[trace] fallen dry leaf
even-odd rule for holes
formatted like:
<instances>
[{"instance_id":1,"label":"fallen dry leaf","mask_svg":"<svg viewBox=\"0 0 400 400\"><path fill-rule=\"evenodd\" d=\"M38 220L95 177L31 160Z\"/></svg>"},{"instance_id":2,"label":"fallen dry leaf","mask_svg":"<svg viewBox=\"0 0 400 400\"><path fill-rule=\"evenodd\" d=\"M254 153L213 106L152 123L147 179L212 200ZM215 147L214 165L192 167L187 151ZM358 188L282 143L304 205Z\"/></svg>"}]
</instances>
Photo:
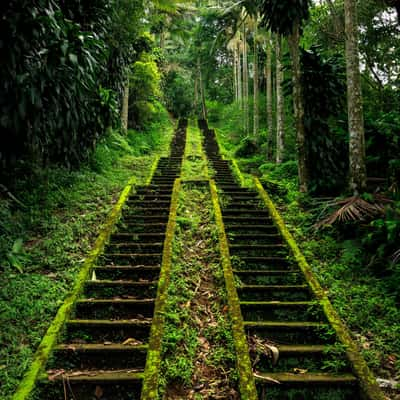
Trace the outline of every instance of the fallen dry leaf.
<instances>
[{"instance_id":1,"label":"fallen dry leaf","mask_svg":"<svg viewBox=\"0 0 400 400\"><path fill-rule=\"evenodd\" d=\"M103 395L103 393L104 393L102 388L101 387L97 385L95 391L95 395L96 399L100 399Z\"/></svg>"}]
</instances>

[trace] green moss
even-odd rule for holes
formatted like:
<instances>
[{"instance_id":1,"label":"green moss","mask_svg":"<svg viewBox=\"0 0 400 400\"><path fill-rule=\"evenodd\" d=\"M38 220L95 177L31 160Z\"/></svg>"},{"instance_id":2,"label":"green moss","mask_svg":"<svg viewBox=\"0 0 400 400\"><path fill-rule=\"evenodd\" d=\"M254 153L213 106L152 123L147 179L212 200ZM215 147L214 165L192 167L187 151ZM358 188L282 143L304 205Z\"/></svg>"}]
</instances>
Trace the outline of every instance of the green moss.
<instances>
[{"instance_id":1,"label":"green moss","mask_svg":"<svg viewBox=\"0 0 400 400\"><path fill-rule=\"evenodd\" d=\"M221 211L219 203L217 189L214 181L210 179L210 188L216 223L218 228L218 232L221 260L223 268L227 293L229 310L232 322L232 326L237 356L237 366L239 374L239 387L242 400L254 400L258 398L256 390L255 383L249 353L243 322L238 295L236 290L234 277L230 260L230 254Z\"/></svg>"},{"instance_id":2,"label":"green moss","mask_svg":"<svg viewBox=\"0 0 400 400\"><path fill-rule=\"evenodd\" d=\"M74 304L81 294L83 290L84 284L90 275L91 271L100 255L101 255L108 240L121 214L122 208L128 198L136 179L132 178L123 191L117 203L108 217L104 226L92 250L86 260L76 280L72 291L58 311L56 316L48 329L37 350L32 363L29 369L22 380L16 392L13 397L13 400L23 400L28 398L35 385L39 375L46 363L52 350L55 345L65 323L73 310Z\"/></svg>"},{"instance_id":3,"label":"green moss","mask_svg":"<svg viewBox=\"0 0 400 400\"><path fill-rule=\"evenodd\" d=\"M352 365L353 372L359 380L361 390L365 399L376 400L384 400L385 398L367 364L361 355L349 332L339 317L322 288L319 283L293 237L289 231L269 196L262 186L258 178L254 177L255 185L266 206L270 212L272 219L290 248L293 255L304 275L313 293L320 303L329 322L336 333L338 338L346 347L346 353Z\"/></svg>"},{"instance_id":4,"label":"green moss","mask_svg":"<svg viewBox=\"0 0 400 400\"><path fill-rule=\"evenodd\" d=\"M146 364L141 399L144 400L154 400L158 398L158 388L159 372L161 360L161 347L163 331L165 319L165 310L171 270L172 253L173 249L172 245L175 232L179 193L181 185L181 180L176 178L173 189L169 218L164 245L162 263L154 314L149 343L149 349Z\"/></svg>"}]
</instances>

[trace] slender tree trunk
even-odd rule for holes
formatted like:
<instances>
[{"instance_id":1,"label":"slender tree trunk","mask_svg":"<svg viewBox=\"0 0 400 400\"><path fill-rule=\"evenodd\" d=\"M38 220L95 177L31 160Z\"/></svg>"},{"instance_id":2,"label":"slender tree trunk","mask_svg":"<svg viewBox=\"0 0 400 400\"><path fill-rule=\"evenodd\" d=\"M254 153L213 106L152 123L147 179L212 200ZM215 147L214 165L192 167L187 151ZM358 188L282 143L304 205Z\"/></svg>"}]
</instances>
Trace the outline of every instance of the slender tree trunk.
<instances>
[{"instance_id":1,"label":"slender tree trunk","mask_svg":"<svg viewBox=\"0 0 400 400\"><path fill-rule=\"evenodd\" d=\"M346 61L347 83L349 131L349 163L350 167L349 176L349 182L350 188L356 195L366 189L366 176L365 151L365 139L363 109L359 60L358 39L357 7L356 0L345 0L344 4L345 10L346 48Z\"/></svg>"},{"instance_id":2,"label":"slender tree trunk","mask_svg":"<svg viewBox=\"0 0 400 400\"><path fill-rule=\"evenodd\" d=\"M277 120L276 135L276 162L281 163L283 159L284 145L284 101L282 88L283 80L283 75L281 55L281 36L277 34L276 39L276 89L277 107L276 114Z\"/></svg>"},{"instance_id":3,"label":"slender tree trunk","mask_svg":"<svg viewBox=\"0 0 400 400\"><path fill-rule=\"evenodd\" d=\"M237 58L237 74L238 94L238 100L240 108L242 109L243 105L243 87L242 82L241 53L241 49L240 40L238 41Z\"/></svg>"},{"instance_id":4,"label":"slender tree trunk","mask_svg":"<svg viewBox=\"0 0 400 400\"><path fill-rule=\"evenodd\" d=\"M301 74L300 51L300 24L298 21L293 28L293 33L289 38L289 46L291 55L292 63L293 100L297 142L299 188L300 192L307 192L308 188L308 170L307 157L306 138L304 122L304 108L302 91Z\"/></svg>"},{"instance_id":5,"label":"slender tree trunk","mask_svg":"<svg viewBox=\"0 0 400 400\"><path fill-rule=\"evenodd\" d=\"M128 129L128 125L129 107L129 79L128 76L124 85L123 96L122 106L121 117L121 123L122 131L126 133Z\"/></svg>"},{"instance_id":6,"label":"slender tree trunk","mask_svg":"<svg viewBox=\"0 0 400 400\"><path fill-rule=\"evenodd\" d=\"M202 72L201 67L200 58L198 58L198 63L199 83L201 96L202 110L202 118L205 120L207 120L207 111L205 97L205 93L204 84L202 76Z\"/></svg>"},{"instance_id":7,"label":"slender tree trunk","mask_svg":"<svg viewBox=\"0 0 400 400\"><path fill-rule=\"evenodd\" d=\"M258 138L259 128L259 76L258 53L258 47L257 42L258 28L257 23L258 23L257 19L255 23L254 36L254 69L253 92L254 97L253 112L253 130L254 138Z\"/></svg>"},{"instance_id":8,"label":"slender tree trunk","mask_svg":"<svg viewBox=\"0 0 400 400\"><path fill-rule=\"evenodd\" d=\"M237 61L238 53L237 55L237 50L235 47L234 51L233 70L233 78L234 88L235 102L238 102L238 81L237 64L238 64Z\"/></svg>"},{"instance_id":9,"label":"slender tree trunk","mask_svg":"<svg viewBox=\"0 0 400 400\"><path fill-rule=\"evenodd\" d=\"M272 140L274 132L273 131L273 113L272 90L272 47L270 38L270 34L268 34L267 39L267 45L266 52L267 50L266 69L266 93L267 115L267 130L268 128L267 137L267 159L270 159L272 152Z\"/></svg>"},{"instance_id":10,"label":"slender tree trunk","mask_svg":"<svg viewBox=\"0 0 400 400\"><path fill-rule=\"evenodd\" d=\"M249 132L249 84L248 61L247 38L246 28L246 24L244 21L243 26L243 83L244 87L243 91L244 113L244 125L245 133L248 134Z\"/></svg>"},{"instance_id":11,"label":"slender tree trunk","mask_svg":"<svg viewBox=\"0 0 400 400\"><path fill-rule=\"evenodd\" d=\"M198 85L198 79L197 76L194 80L194 109L196 114L197 114L199 105L199 97L198 90L199 92Z\"/></svg>"}]
</instances>

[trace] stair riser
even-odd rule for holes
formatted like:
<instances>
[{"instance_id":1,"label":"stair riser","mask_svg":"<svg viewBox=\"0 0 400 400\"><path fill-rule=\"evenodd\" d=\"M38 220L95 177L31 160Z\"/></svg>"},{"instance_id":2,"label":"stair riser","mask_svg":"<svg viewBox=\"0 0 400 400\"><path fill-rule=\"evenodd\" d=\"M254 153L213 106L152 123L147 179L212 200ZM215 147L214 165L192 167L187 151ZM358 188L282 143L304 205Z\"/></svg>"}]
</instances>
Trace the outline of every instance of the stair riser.
<instances>
[{"instance_id":1,"label":"stair riser","mask_svg":"<svg viewBox=\"0 0 400 400\"><path fill-rule=\"evenodd\" d=\"M155 298L157 289L155 286L140 286L136 287L132 286L127 286L119 285L121 286L111 285L95 285L91 286L86 286L84 294L87 298L110 299L117 297L122 298L127 298L144 299Z\"/></svg>"},{"instance_id":2,"label":"stair riser","mask_svg":"<svg viewBox=\"0 0 400 400\"><path fill-rule=\"evenodd\" d=\"M139 381L132 384L124 383L104 383L100 385L87 383L78 384L70 381L66 386L66 394L62 381L58 381L56 382L50 382L40 385L39 389L40 393L40 400L55 400L67 398L67 399L92 400L96 398L95 395L97 386L100 386L103 394L102 399L125 400L140 400L140 396L143 382Z\"/></svg>"},{"instance_id":3,"label":"stair riser","mask_svg":"<svg viewBox=\"0 0 400 400\"><path fill-rule=\"evenodd\" d=\"M160 271L159 269L151 270L142 269L138 268L132 269L119 269L116 267L108 267L104 268L96 268L94 271L98 280L124 280L139 281L143 279L149 281L155 281L158 279Z\"/></svg>"},{"instance_id":4,"label":"stair riser","mask_svg":"<svg viewBox=\"0 0 400 400\"><path fill-rule=\"evenodd\" d=\"M122 304L106 305L102 304L102 305L90 303L78 303L75 313L76 319L123 319L125 320L142 318L140 317L153 318L154 304L128 305Z\"/></svg>"},{"instance_id":5,"label":"stair riser","mask_svg":"<svg viewBox=\"0 0 400 400\"><path fill-rule=\"evenodd\" d=\"M70 350L55 351L54 356L57 358L56 367L67 370L75 369L79 370L94 369L107 370L138 369L136 368L144 369L147 355L147 349L134 350L127 346L127 351L107 351L107 345L104 352L86 352Z\"/></svg>"},{"instance_id":6,"label":"stair riser","mask_svg":"<svg viewBox=\"0 0 400 400\"><path fill-rule=\"evenodd\" d=\"M278 344L307 345L333 344L335 341L335 336L332 332L328 332L324 329L311 327L303 328L292 328L270 327L246 327L247 335L255 335L260 338L274 342Z\"/></svg>"},{"instance_id":7,"label":"stair riser","mask_svg":"<svg viewBox=\"0 0 400 400\"><path fill-rule=\"evenodd\" d=\"M148 339L150 331L150 326L143 326L123 327L101 326L83 326L73 324L75 325L67 325L66 332L66 343L74 343L74 340L85 340L86 343L91 344L109 342L121 344L128 339L133 338L146 343Z\"/></svg>"},{"instance_id":8,"label":"stair riser","mask_svg":"<svg viewBox=\"0 0 400 400\"><path fill-rule=\"evenodd\" d=\"M239 297L241 301L308 301L312 300L312 296L308 290L293 290L289 291L276 289L274 290L266 290L254 288L244 289L239 288L238 291Z\"/></svg>"},{"instance_id":9,"label":"stair riser","mask_svg":"<svg viewBox=\"0 0 400 400\"><path fill-rule=\"evenodd\" d=\"M319 307L311 307L307 306L295 307L275 307L271 306L269 307L255 306L243 305L241 306L243 318L247 321L272 321L285 322L305 321L322 322L326 320L322 311Z\"/></svg>"}]
</instances>

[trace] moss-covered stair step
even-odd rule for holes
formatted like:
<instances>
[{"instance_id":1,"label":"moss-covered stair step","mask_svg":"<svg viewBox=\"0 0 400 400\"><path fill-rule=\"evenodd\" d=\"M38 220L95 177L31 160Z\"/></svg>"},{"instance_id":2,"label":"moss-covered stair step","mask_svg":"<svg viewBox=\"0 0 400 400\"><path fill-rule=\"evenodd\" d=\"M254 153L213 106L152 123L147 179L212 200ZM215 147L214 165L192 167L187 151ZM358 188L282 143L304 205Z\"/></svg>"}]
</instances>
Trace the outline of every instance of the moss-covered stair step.
<instances>
[{"instance_id":1,"label":"moss-covered stair step","mask_svg":"<svg viewBox=\"0 0 400 400\"><path fill-rule=\"evenodd\" d=\"M269 216L265 214L264 215L256 216L245 216L243 217L235 215L234 216L228 215L223 214L223 217L224 223L228 224L228 225L233 223L237 224L250 225L255 224L253 225L264 224L269 225L274 227L275 228Z\"/></svg>"},{"instance_id":2,"label":"moss-covered stair step","mask_svg":"<svg viewBox=\"0 0 400 400\"><path fill-rule=\"evenodd\" d=\"M160 265L162 257L162 253L129 253L131 254L125 253L107 253L103 256L103 260L105 264L121 265Z\"/></svg>"},{"instance_id":3,"label":"moss-covered stair step","mask_svg":"<svg viewBox=\"0 0 400 400\"><path fill-rule=\"evenodd\" d=\"M256 377L256 382L259 394L259 400L315 400L355 400L360 398L358 391L356 378L351 374L336 374L320 373L316 374L266 373L265 374L259 373Z\"/></svg>"},{"instance_id":4,"label":"moss-covered stair step","mask_svg":"<svg viewBox=\"0 0 400 400\"><path fill-rule=\"evenodd\" d=\"M245 301L308 301L312 299L312 296L308 285L242 285L237 289L240 300Z\"/></svg>"},{"instance_id":5,"label":"moss-covered stair step","mask_svg":"<svg viewBox=\"0 0 400 400\"><path fill-rule=\"evenodd\" d=\"M118 243L130 241L134 242L138 242L143 241L156 243L163 242L165 238L165 232L158 232L156 233L152 232L148 233L143 232L139 233L116 233L110 236L110 243Z\"/></svg>"},{"instance_id":6,"label":"moss-covered stair step","mask_svg":"<svg viewBox=\"0 0 400 400\"><path fill-rule=\"evenodd\" d=\"M133 235L139 233L161 233L165 234L167 224L167 220L163 222L140 223L131 223L129 224L121 222L118 226L118 234L129 234Z\"/></svg>"},{"instance_id":7,"label":"moss-covered stair step","mask_svg":"<svg viewBox=\"0 0 400 400\"><path fill-rule=\"evenodd\" d=\"M111 343L122 344L127 340L132 338L143 342L147 342L150 333L151 321L135 319L125 320L105 320L78 319L66 321L66 336L65 343L73 343L77 341L81 342L83 340L87 343Z\"/></svg>"},{"instance_id":8,"label":"moss-covered stair step","mask_svg":"<svg viewBox=\"0 0 400 400\"><path fill-rule=\"evenodd\" d=\"M271 222L272 224L272 220L268 211L264 210L257 209L256 207L251 208L251 207L246 208L248 209L236 209L226 208L222 209L222 212L224 217L229 216L237 216L241 217L250 216L256 216L258 220L261 216L264 221L266 217L270 224Z\"/></svg>"},{"instance_id":9,"label":"moss-covered stair step","mask_svg":"<svg viewBox=\"0 0 400 400\"><path fill-rule=\"evenodd\" d=\"M147 266L143 265L135 266L123 266L114 265L110 266L98 266L93 269L95 279L104 280L129 280L138 281L142 279L153 281L157 280L159 276L160 270L160 266Z\"/></svg>"},{"instance_id":10,"label":"moss-covered stair step","mask_svg":"<svg viewBox=\"0 0 400 400\"><path fill-rule=\"evenodd\" d=\"M168 221L168 214L166 213L162 215L158 215L153 212L148 215L133 215L125 217L125 216L122 218L121 223L128 227L131 226L144 223L167 223Z\"/></svg>"},{"instance_id":11,"label":"moss-covered stair step","mask_svg":"<svg viewBox=\"0 0 400 400\"><path fill-rule=\"evenodd\" d=\"M124 221L129 221L132 219L136 218L137 215L146 216L150 215L163 216L168 216L169 212L169 206L163 207L157 205L156 207L148 207L148 204L147 204L143 207L128 208L124 210Z\"/></svg>"},{"instance_id":12,"label":"moss-covered stair step","mask_svg":"<svg viewBox=\"0 0 400 400\"><path fill-rule=\"evenodd\" d=\"M114 253L120 253L124 252L131 253L158 253L162 252L163 242L157 242L153 243L143 242L139 243L135 242L122 242L118 243L112 242L107 247L107 252Z\"/></svg>"},{"instance_id":13,"label":"moss-covered stair step","mask_svg":"<svg viewBox=\"0 0 400 400\"><path fill-rule=\"evenodd\" d=\"M275 225L264 225L256 224L252 225L246 224L238 224L233 221L231 222L226 222L225 225L225 229L228 233L232 232L236 234L239 233L244 233L253 234L260 233L277 235L278 234L278 230Z\"/></svg>"},{"instance_id":14,"label":"moss-covered stair step","mask_svg":"<svg viewBox=\"0 0 400 400\"><path fill-rule=\"evenodd\" d=\"M242 202L236 200L238 199L233 199L236 201L232 201L227 204L227 205L223 206L223 208L222 212L228 211L241 210L246 211L251 210L256 211L254 210L259 210L257 202L259 201L257 199L244 201Z\"/></svg>"},{"instance_id":15,"label":"moss-covered stair step","mask_svg":"<svg viewBox=\"0 0 400 400\"><path fill-rule=\"evenodd\" d=\"M233 185L224 185L218 187L223 190L225 194L229 194L230 195L235 194L246 195L244 194L249 193L253 194L254 192L254 197L258 196L257 194L250 189L246 189L239 187L241 186Z\"/></svg>"},{"instance_id":16,"label":"moss-covered stair step","mask_svg":"<svg viewBox=\"0 0 400 400\"><path fill-rule=\"evenodd\" d=\"M268 354L264 353L260 355L257 365L257 371L261 372L301 373L320 373L322 372L335 374L351 372L350 364L344 352L340 354L331 350L335 346L313 345L277 345L278 352L279 356L277 361L273 362L272 358Z\"/></svg>"},{"instance_id":17,"label":"moss-covered stair step","mask_svg":"<svg viewBox=\"0 0 400 400\"><path fill-rule=\"evenodd\" d=\"M257 242L267 244L279 244L283 243L281 236L279 234L251 233L253 234L232 233L227 236L230 243L250 243Z\"/></svg>"},{"instance_id":18,"label":"moss-covered stair step","mask_svg":"<svg viewBox=\"0 0 400 400\"><path fill-rule=\"evenodd\" d=\"M129 368L138 369L136 368L144 369L147 355L148 344L136 344L133 339L131 344L62 344L57 346L54 351L53 355L57 360L57 368L68 369L90 370L92 369L113 371L111 370L131 369Z\"/></svg>"},{"instance_id":19,"label":"moss-covered stair step","mask_svg":"<svg viewBox=\"0 0 400 400\"><path fill-rule=\"evenodd\" d=\"M133 204L141 204L145 201L153 202L162 201L170 203L171 198L171 194L156 194L152 193L150 194L146 194L142 193L144 194L138 194L130 196L126 203L129 206Z\"/></svg>"},{"instance_id":20,"label":"moss-covered stair step","mask_svg":"<svg viewBox=\"0 0 400 400\"><path fill-rule=\"evenodd\" d=\"M240 255L253 256L280 256L285 257L283 256L289 255L289 251L286 245L280 244L231 244L230 247L230 251L232 255L237 255L242 256Z\"/></svg>"},{"instance_id":21,"label":"moss-covered stair step","mask_svg":"<svg viewBox=\"0 0 400 400\"><path fill-rule=\"evenodd\" d=\"M320 322L326 319L320 306L318 303L310 301L240 301L243 318L248 321L261 321L265 320L272 321L293 321L304 320L316 322Z\"/></svg>"},{"instance_id":22,"label":"moss-covered stair step","mask_svg":"<svg viewBox=\"0 0 400 400\"><path fill-rule=\"evenodd\" d=\"M289 259L285 257L273 256L237 256L233 256L231 261L233 266L236 267L238 264L242 268L249 269L266 270L286 270L284 269L291 270L294 268L292 267L293 263Z\"/></svg>"},{"instance_id":23,"label":"moss-covered stair step","mask_svg":"<svg viewBox=\"0 0 400 400\"><path fill-rule=\"evenodd\" d=\"M304 284L305 280L303 275L300 271L296 270L291 271L289 270L270 270L240 269L240 267L233 270L234 274L243 284L250 285L283 285Z\"/></svg>"},{"instance_id":24,"label":"moss-covered stair step","mask_svg":"<svg viewBox=\"0 0 400 400\"><path fill-rule=\"evenodd\" d=\"M85 282L85 296L88 298L110 298L128 296L139 299L154 298L156 294L157 285L157 281L144 281L140 282L119 280L94 280Z\"/></svg>"},{"instance_id":25,"label":"moss-covered stair step","mask_svg":"<svg viewBox=\"0 0 400 400\"><path fill-rule=\"evenodd\" d=\"M335 334L329 324L307 321L290 321L286 322L270 321L244 321L244 326L248 335L255 335L264 340L275 342L279 345L281 344L292 345L308 345L331 344L335 343Z\"/></svg>"},{"instance_id":26,"label":"moss-covered stair step","mask_svg":"<svg viewBox=\"0 0 400 400\"><path fill-rule=\"evenodd\" d=\"M152 318L154 310L154 306L155 298L139 299L130 299L115 298L111 299L83 299L78 301L76 305L75 314L75 319L123 319L127 320L132 319L145 319Z\"/></svg>"},{"instance_id":27,"label":"moss-covered stair step","mask_svg":"<svg viewBox=\"0 0 400 400\"><path fill-rule=\"evenodd\" d=\"M140 209L144 204L146 209L152 208L153 209L162 209L169 208L170 204L170 201L159 199L155 197L150 199L146 198L129 202L127 205L130 206L125 210L129 211L133 208L134 209Z\"/></svg>"},{"instance_id":28,"label":"moss-covered stair step","mask_svg":"<svg viewBox=\"0 0 400 400\"><path fill-rule=\"evenodd\" d=\"M101 399L124 400L139 400L142 387L143 375L143 371L139 369L127 369L129 370L109 371L71 371L57 377L52 381L43 378L40 385L40 400L55 400L64 399L89 400L98 399L101 392Z\"/></svg>"},{"instance_id":29,"label":"moss-covered stair step","mask_svg":"<svg viewBox=\"0 0 400 400\"><path fill-rule=\"evenodd\" d=\"M168 185L168 187L159 188L155 187L150 188L146 187L139 189L136 190L136 195L139 196L145 196L150 195L155 196L160 195L167 196L171 196L172 194L172 189L173 188Z\"/></svg>"},{"instance_id":30,"label":"moss-covered stair step","mask_svg":"<svg viewBox=\"0 0 400 400\"><path fill-rule=\"evenodd\" d=\"M259 195L255 192L249 189L245 191L238 190L234 191L229 191L231 190L227 189L223 191L223 196L228 196L233 200L237 201L242 200L258 200L259 202Z\"/></svg>"}]
</instances>

